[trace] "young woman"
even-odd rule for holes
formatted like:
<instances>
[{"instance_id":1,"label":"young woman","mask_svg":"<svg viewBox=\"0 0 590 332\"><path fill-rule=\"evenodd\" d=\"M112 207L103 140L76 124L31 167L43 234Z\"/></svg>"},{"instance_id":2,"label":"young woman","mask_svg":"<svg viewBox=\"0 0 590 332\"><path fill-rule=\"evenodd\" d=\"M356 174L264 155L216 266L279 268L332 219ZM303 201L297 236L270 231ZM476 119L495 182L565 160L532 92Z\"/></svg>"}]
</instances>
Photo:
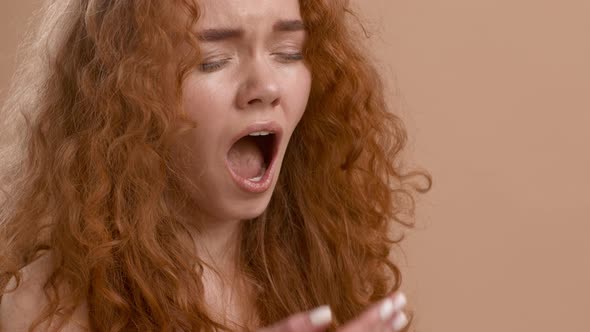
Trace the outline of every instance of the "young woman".
<instances>
[{"instance_id":1,"label":"young woman","mask_svg":"<svg viewBox=\"0 0 590 332\"><path fill-rule=\"evenodd\" d=\"M345 0L137 0L53 0L39 13L43 17L37 34L29 38L28 53L3 111L2 164L3 199L0 214L0 287L4 290L0 306L1 331L39 330L90 331L398 331L408 327L399 268L389 257L391 246L401 240L400 227L409 226L397 216L413 210L414 200L404 181L412 175L426 175L428 186L417 191L426 192L431 184L429 174L413 172L402 174L396 162L407 136L401 120L387 110L378 73L364 55L349 6Z\"/></svg>"}]
</instances>

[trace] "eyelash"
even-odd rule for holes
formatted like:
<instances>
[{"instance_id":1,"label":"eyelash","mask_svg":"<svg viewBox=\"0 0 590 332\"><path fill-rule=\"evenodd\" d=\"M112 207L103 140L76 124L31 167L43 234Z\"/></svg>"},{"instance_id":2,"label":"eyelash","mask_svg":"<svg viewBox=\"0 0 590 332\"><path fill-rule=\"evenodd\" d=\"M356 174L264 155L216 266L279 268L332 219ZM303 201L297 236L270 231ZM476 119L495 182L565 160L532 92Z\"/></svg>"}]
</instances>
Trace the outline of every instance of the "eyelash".
<instances>
[{"instance_id":1,"label":"eyelash","mask_svg":"<svg viewBox=\"0 0 590 332\"><path fill-rule=\"evenodd\" d=\"M225 59L215 62L203 63L199 65L199 69L203 72L211 72L215 71L219 69L225 65L231 59ZM275 54L279 55L284 59L282 60L291 61L296 61L303 60L303 54L301 53L275 53Z\"/></svg>"},{"instance_id":2,"label":"eyelash","mask_svg":"<svg viewBox=\"0 0 590 332\"><path fill-rule=\"evenodd\" d=\"M199 67L202 72L212 72L219 69L226 63L230 60L228 59L223 59L225 60L217 61L218 62L204 63L200 64Z\"/></svg>"}]
</instances>

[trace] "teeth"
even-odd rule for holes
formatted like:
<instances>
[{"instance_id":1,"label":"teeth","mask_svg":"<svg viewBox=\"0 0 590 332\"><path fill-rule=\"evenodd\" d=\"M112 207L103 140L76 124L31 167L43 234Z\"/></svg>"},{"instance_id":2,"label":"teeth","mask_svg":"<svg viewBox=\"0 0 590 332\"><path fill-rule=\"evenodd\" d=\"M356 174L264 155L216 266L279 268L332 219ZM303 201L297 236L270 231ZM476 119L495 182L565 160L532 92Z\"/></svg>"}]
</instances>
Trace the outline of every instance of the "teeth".
<instances>
[{"instance_id":1,"label":"teeth","mask_svg":"<svg viewBox=\"0 0 590 332\"><path fill-rule=\"evenodd\" d=\"M262 178L263 177L261 174L261 176L253 178L248 179L253 182L259 182Z\"/></svg>"},{"instance_id":2,"label":"teeth","mask_svg":"<svg viewBox=\"0 0 590 332\"><path fill-rule=\"evenodd\" d=\"M257 131L259 132L254 132L249 134L249 136L266 136L270 134L270 132L266 131Z\"/></svg>"},{"instance_id":3,"label":"teeth","mask_svg":"<svg viewBox=\"0 0 590 332\"><path fill-rule=\"evenodd\" d=\"M258 182L262 179L266 172L267 167L264 165L261 170L261 175L257 177L247 179L250 181L254 182Z\"/></svg>"}]
</instances>

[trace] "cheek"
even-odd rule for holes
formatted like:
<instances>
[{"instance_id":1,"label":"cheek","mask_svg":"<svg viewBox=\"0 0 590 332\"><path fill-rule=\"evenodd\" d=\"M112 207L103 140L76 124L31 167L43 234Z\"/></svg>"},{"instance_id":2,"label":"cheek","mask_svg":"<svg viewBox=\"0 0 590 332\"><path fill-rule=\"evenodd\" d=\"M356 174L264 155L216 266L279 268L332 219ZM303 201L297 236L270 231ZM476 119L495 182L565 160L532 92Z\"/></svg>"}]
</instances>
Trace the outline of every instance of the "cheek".
<instances>
[{"instance_id":1,"label":"cheek","mask_svg":"<svg viewBox=\"0 0 590 332\"><path fill-rule=\"evenodd\" d=\"M294 83L289 90L290 91L292 100L295 100L294 108L295 112L294 116L295 116L298 123L305 111L308 101L310 93L311 85L311 74L309 70L305 70Z\"/></svg>"},{"instance_id":2,"label":"cheek","mask_svg":"<svg viewBox=\"0 0 590 332\"><path fill-rule=\"evenodd\" d=\"M183 106L184 110L193 120L200 121L209 117L210 110L216 108L216 104L218 103L220 98L212 93L207 93L212 90L205 82L200 82L196 80L188 81L183 88Z\"/></svg>"},{"instance_id":3,"label":"cheek","mask_svg":"<svg viewBox=\"0 0 590 332\"><path fill-rule=\"evenodd\" d=\"M224 97L212 92L211 88L205 84L197 84L194 82L187 82L183 88L183 110L190 119L196 122L197 127L186 133L183 138L183 142L190 150L192 165L192 169L196 171L197 169L209 164L208 160L214 157L216 152L215 145L210 144L211 141L216 141L223 130L223 120L224 116L220 116L226 108L224 104Z\"/></svg>"},{"instance_id":4,"label":"cheek","mask_svg":"<svg viewBox=\"0 0 590 332\"><path fill-rule=\"evenodd\" d=\"M227 77L227 75L212 75L206 76L198 74L194 74L186 79L183 85L183 102L186 112L191 114L196 117L207 116L212 113L211 108L217 112L226 112L230 109L232 102L235 98L236 88L236 81L234 77Z\"/></svg>"}]
</instances>

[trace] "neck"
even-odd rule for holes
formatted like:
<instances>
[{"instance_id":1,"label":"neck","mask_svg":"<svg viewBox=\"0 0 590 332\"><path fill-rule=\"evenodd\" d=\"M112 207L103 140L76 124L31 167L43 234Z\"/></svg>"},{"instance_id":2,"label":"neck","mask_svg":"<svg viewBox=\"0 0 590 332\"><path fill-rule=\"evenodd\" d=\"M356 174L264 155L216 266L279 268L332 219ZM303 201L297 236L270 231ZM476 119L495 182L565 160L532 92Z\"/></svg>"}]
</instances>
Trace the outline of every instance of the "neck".
<instances>
[{"instance_id":1,"label":"neck","mask_svg":"<svg viewBox=\"0 0 590 332\"><path fill-rule=\"evenodd\" d=\"M209 222L205 224L199 222L199 226L192 234L195 241L195 247L199 256L204 262L225 275L233 275L235 271L235 267L238 261L238 255L241 227L241 222L237 220L235 221L219 221Z\"/></svg>"},{"instance_id":2,"label":"neck","mask_svg":"<svg viewBox=\"0 0 590 332\"><path fill-rule=\"evenodd\" d=\"M194 247L197 255L204 264L203 269L202 281L205 288L205 301L214 319L223 322L239 322L247 324L256 324L257 319L254 311L253 292L252 288L239 271L238 266L241 233L244 221L238 220L220 220L207 215L194 208L195 204L187 206L176 206L182 219L189 228L194 242Z\"/></svg>"},{"instance_id":3,"label":"neck","mask_svg":"<svg viewBox=\"0 0 590 332\"><path fill-rule=\"evenodd\" d=\"M240 239L243 221L237 220L216 220L198 217L199 222L192 235L195 241L195 247L200 258L205 263L202 280L205 286L205 298L211 313L215 319L236 329L241 329L240 325L252 323L254 315L251 290L239 270L238 266Z\"/></svg>"},{"instance_id":4,"label":"neck","mask_svg":"<svg viewBox=\"0 0 590 332\"><path fill-rule=\"evenodd\" d=\"M194 241L194 245L197 255L206 265L225 275L230 275L234 274L236 265L238 261L238 252L240 244L240 237L242 226L242 221L238 220L221 220L208 215L196 209L189 210L184 210L183 217L190 230Z\"/></svg>"}]
</instances>

